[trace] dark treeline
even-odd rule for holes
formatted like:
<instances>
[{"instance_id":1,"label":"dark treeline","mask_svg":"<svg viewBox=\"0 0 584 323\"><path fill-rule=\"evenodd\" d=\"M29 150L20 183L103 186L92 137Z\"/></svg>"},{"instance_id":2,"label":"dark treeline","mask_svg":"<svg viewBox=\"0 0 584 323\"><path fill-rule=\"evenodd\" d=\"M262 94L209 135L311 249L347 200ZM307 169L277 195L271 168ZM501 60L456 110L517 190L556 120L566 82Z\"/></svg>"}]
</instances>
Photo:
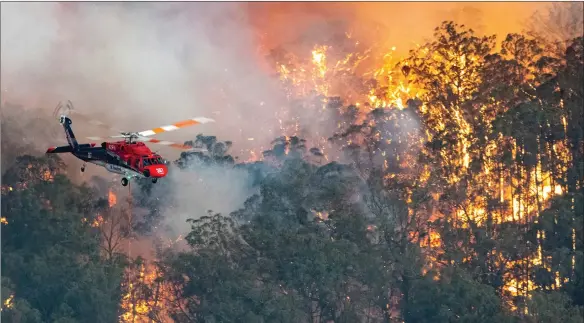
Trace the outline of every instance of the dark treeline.
<instances>
[{"instance_id":1,"label":"dark treeline","mask_svg":"<svg viewBox=\"0 0 584 323\"><path fill-rule=\"evenodd\" d=\"M93 225L99 212L113 226L106 202L91 187L73 185L65 176L65 166L56 158L21 156L2 177L2 319L8 322L118 322L123 302L148 303L146 311L132 311L143 322L342 322L582 322L584 302L584 38L571 39L563 46L551 46L545 39L512 33L500 41L497 50L495 37L483 37L462 26L447 21L436 29L434 38L398 64L403 77L421 91L418 98L409 100L404 109L386 108L362 110L338 98L326 98L327 114L338 127L328 140L351 162L326 162L323 151L309 145L310 140L293 136L277 138L261 162L239 163L228 153L232 143L201 135L195 139L211 153L184 153L173 165L183 171L195 171L208 166L248 170L257 190L240 209L228 214L213 213L189 221L191 228L185 250L161 249L155 266L158 279L140 286L133 301L121 300L127 292L124 269L139 267L141 260L131 260L116 252L102 225ZM182 189L162 180L166 195L154 194L150 183L136 187L137 204L151 211L132 230L144 234L162 221L160 211L173 206L173 191ZM384 95L382 85L355 77L351 82L361 82L363 92ZM312 98L321 106L323 97Z\"/></svg>"}]
</instances>

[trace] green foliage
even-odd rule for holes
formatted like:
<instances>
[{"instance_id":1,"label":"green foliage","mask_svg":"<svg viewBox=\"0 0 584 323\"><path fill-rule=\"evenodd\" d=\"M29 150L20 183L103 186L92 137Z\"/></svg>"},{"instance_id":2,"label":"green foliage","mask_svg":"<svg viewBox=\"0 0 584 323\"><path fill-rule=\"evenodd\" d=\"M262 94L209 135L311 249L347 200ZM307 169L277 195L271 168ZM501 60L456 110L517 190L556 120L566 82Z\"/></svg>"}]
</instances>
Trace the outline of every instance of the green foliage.
<instances>
[{"instance_id":1,"label":"green foliage","mask_svg":"<svg viewBox=\"0 0 584 323\"><path fill-rule=\"evenodd\" d=\"M294 303L295 296L282 294L280 288L256 275L246 260L249 249L237 236L238 230L231 219L216 215L192 221L193 232L185 238L196 252L190 253L167 254L163 265L165 276L172 285L181 287L180 298L184 300L190 310L188 313L173 313L176 322L190 322L194 321L211 322L237 322L241 321L262 322L276 321L287 322L296 322L299 315L290 304Z\"/></svg>"},{"instance_id":2,"label":"green foliage","mask_svg":"<svg viewBox=\"0 0 584 323\"><path fill-rule=\"evenodd\" d=\"M181 153L180 159L175 162L181 167L193 166L193 162L207 165L211 164L228 165L234 165L235 160L228 152L232 145L232 142L228 141L223 142L219 142L215 136L206 136L198 134L195 141L188 141L184 144L197 148L202 148L207 150L207 154L200 152L187 152Z\"/></svg>"},{"instance_id":3,"label":"green foliage","mask_svg":"<svg viewBox=\"0 0 584 323\"><path fill-rule=\"evenodd\" d=\"M511 317L504 314L501 303L493 288L479 283L474 280L465 272L451 268L444 268L439 278L433 280L431 275L415 281L409 295L408 306L405 310L405 318L406 322L507 322L511 322Z\"/></svg>"},{"instance_id":4,"label":"green foliage","mask_svg":"<svg viewBox=\"0 0 584 323\"><path fill-rule=\"evenodd\" d=\"M573 323L582 322L584 319L584 313L581 307L572 306L569 298L565 294L558 292L544 293L538 292L533 295L529 302L532 310L528 322L539 323L547 322L552 323Z\"/></svg>"},{"instance_id":5,"label":"green foliage","mask_svg":"<svg viewBox=\"0 0 584 323\"><path fill-rule=\"evenodd\" d=\"M14 287L9 278L2 277L2 289L1 291L3 308L1 315L1 319L5 321L11 322L34 323L38 323L42 322L40 313L37 309L31 308L29 303L24 299L18 297L14 297ZM8 299L12 299L9 302L10 306L6 306Z\"/></svg>"},{"instance_id":6,"label":"green foliage","mask_svg":"<svg viewBox=\"0 0 584 323\"><path fill-rule=\"evenodd\" d=\"M23 164L16 164L13 169L9 170L3 180L4 185L26 184L27 189L16 189L2 196L2 215L7 218L8 225L2 225L2 268L3 276L10 279L17 304L16 313L5 315L24 315L21 320L31 320L69 322L110 322L116 317L119 300L119 279L121 275L121 266L102 262L99 255L100 247L99 233L89 225L93 219L92 211L95 201L92 197L96 194L86 187L79 187L72 184L62 175L55 175L52 180L42 180L31 175L51 167L49 162L31 157L26 157L33 165L26 168L28 172L19 172L18 168ZM21 174L17 179L14 174Z\"/></svg>"}]
</instances>

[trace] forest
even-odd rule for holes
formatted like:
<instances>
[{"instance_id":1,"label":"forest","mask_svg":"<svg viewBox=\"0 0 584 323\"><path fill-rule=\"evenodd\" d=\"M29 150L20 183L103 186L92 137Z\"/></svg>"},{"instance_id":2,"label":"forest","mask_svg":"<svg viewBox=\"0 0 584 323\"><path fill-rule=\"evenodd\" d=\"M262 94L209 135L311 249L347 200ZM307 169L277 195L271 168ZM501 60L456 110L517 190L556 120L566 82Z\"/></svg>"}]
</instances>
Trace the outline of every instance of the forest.
<instances>
[{"instance_id":1,"label":"forest","mask_svg":"<svg viewBox=\"0 0 584 323\"><path fill-rule=\"evenodd\" d=\"M2 153L9 152L14 160L8 163L3 155L1 215L2 321L23 323L126 322L477 322L580 323L584 318L584 34L560 41L540 32L487 37L449 20L434 29L434 37L396 61L381 57L368 74L363 72L366 53L344 34L326 39L304 58L277 48L269 55L294 112L268 150L253 152L256 158L244 161L229 150L237 139L200 135L189 142L207 147L209 154L186 152L173 162L170 171L197 172L209 168L236 169L249 175L250 195L241 207L226 215L209 209L207 215L188 220L180 248L154 242L157 256L150 259L128 255L123 246L137 236L152 236L177 201L174 197L181 187L168 181L132 183L132 205L147 211L135 217L119 196L114 204L110 192L88 184L76 185L68 176L68 167L60 158L24 150L16 141L2 141ZM2 114L2 136L5 140L11 118ZM313 120L312 128L297 126L306 118Z\"/></svg>"}]
</instances>

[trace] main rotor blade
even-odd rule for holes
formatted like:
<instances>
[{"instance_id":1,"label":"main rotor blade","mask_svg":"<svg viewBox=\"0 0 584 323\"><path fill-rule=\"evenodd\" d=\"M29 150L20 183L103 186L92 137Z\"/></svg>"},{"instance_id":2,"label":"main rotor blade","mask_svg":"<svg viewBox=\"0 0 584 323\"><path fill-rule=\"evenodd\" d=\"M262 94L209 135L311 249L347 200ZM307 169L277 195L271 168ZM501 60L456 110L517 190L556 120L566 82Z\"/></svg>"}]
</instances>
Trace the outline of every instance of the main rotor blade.
<instances>
[{"instance_id":1,"label":"main rotor blade","mask_svg":"<svg viewBox=\"0 0 584 323\"><path fill-rule=\"evenodd\" d=\"M85 137L88 139L95 141L105 141L109 140L107 138L99 137Z\"/></svg>"},{"instance_id":2,"label":"main rotor blade","mask_svg":"<svg viewBox=\"0 0 584 323\"><path fill-rule=\"evenodd\" d=\"M214 120L209 118L203 117L198 117L196 118L189 119L182 121L178 122L171 125L164 126L148 130L143 131L136 133L140 136L150 136L164 132L174 131L182 128L199 124L203 124L211 122L214 122Z\"/></svg>"},{"instance_id":3,"label":"main rotor blade","mask_svg":"<svg viewBox=\"0 0 584 323\"><path fill-rule=\"evenodd\" d=\"M81 113L74 109L72 104L69 100L65 106L60 102L55 110L54 114L75 115L75 120L80 120L111 132L121 133L124 135L118 136L112 136L108 138L126 138L128 133L119 130L90 116ZM169 125L148 130L143 131L136 133L131 133L133 134L144 137L153 135L164 132L174 131L182 128L199 124L203 124L216 121L212 119L204 117L199 117L185 120ZM108 140L101 137L87 137L88 139L95 140Z\"/></svg>"},{"instance_id":4,"label":"main rotor blade","mask_svg":"<svg viewBox=\"0 0 584 323\"><path fill-rule=\"evenodd\" d=\"M127 135L113 135L115 136L101 137L94 137L96 136L90 137L84 137L91 140L101 140L108 141L111 139L127 138L131 137Z\"/></svg>"},{"instance_id":5,"label":"main rotor blade","mask_svg":"<svg viewBox=\"0 0 584 323\"><path fill-rule=\"evenodd\" d=\"M197 150L206 151L206 149L203 149L188 145L182 144L177 143L169 141L154 139L155 138L139 137L135 140L145 142L154 143L171 147L183 150Z\"/></svg>"},{"instance_id":6,"label":"main rotor blade","mask_svg":"<svg viewBox=\"0 0 584 323\"><path fill-rule=\"evenodd\" d=\"M183 150L189 150L193 151L194 150L207 151L206 149L177 143L169 141L161 140L145 137L139 137L134 139L137 141L154 143L171 147ZM111 136L107 138L99 137L85 137L88 139L95 141L108 141L108 138L125 138L125 136Z\"/></svg>"}]
</instances>

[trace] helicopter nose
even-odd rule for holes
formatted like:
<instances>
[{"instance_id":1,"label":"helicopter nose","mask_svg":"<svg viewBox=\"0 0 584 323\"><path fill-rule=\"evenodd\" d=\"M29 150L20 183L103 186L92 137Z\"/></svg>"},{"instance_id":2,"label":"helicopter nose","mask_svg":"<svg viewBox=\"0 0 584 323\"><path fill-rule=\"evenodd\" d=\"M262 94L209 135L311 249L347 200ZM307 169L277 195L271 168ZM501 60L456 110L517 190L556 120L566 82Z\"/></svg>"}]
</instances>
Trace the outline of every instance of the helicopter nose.
<instances>
[{"instance_id":1,"label":"helicopter nose","mask_svg":"<svg viewBox=\"0 0 584 323\"><path fill-rule=\"evenodd\" d=\"M159 165L150 166L149 169L152 178L160 178L166 176L168 171L166 165L161 164Z\"/></svg>"}]
</instances>

